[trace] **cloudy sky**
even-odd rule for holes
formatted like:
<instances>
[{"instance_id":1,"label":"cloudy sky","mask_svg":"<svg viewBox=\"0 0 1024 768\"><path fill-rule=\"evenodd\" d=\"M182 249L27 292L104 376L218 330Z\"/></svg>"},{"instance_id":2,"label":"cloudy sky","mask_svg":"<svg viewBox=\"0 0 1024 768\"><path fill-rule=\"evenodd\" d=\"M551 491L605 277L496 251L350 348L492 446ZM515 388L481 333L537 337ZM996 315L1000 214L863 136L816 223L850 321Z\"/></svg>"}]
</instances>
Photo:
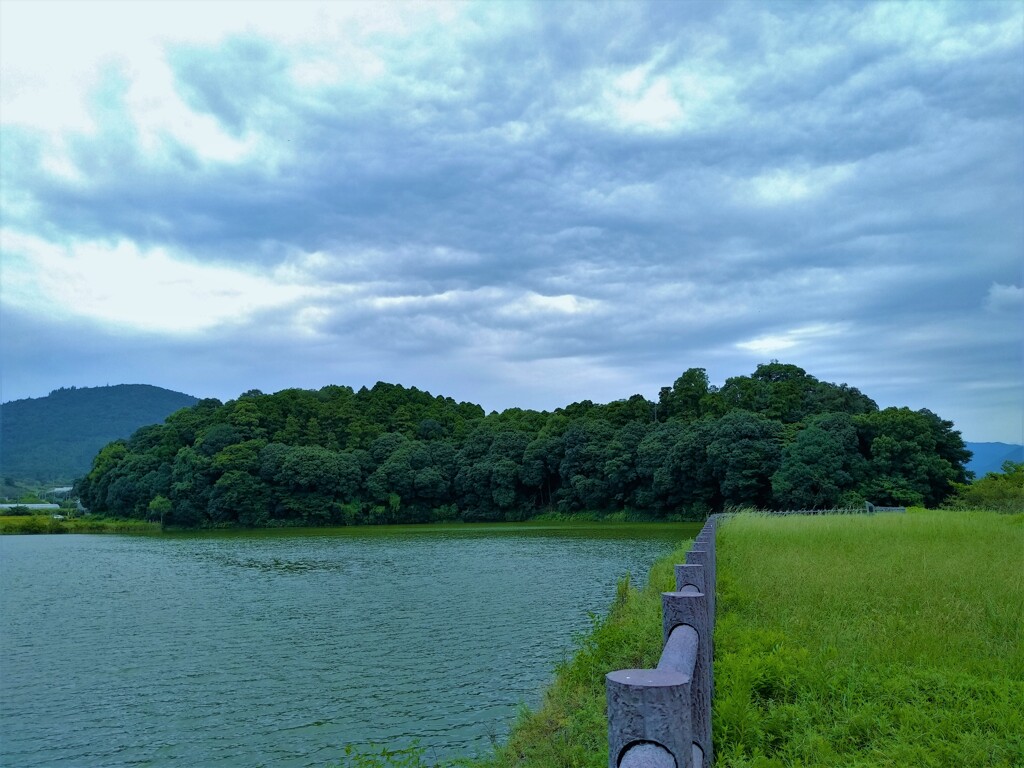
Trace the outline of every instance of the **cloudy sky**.
<instances>
[{"instance_id":1,"label":"cloudy sky","mask_svg":"<svg viewBox=\"0 0 1024 768\"><path fill-rule=\"evenodd\" d=\"M1019 2L743 3L503 3L53 2L0 0L0 345L3 401L42 396L58 386L145 383L227 400L244 391L391 381L499 409L515 406L550 409L584 398L604 402L640 393L651 399L688 367L704 367L717 385L772 359L802 366L820 379L855 385L881 404L928 408L955 422L968 440L1024 442L1024 4Z\"/></svg>"}]
</instances>

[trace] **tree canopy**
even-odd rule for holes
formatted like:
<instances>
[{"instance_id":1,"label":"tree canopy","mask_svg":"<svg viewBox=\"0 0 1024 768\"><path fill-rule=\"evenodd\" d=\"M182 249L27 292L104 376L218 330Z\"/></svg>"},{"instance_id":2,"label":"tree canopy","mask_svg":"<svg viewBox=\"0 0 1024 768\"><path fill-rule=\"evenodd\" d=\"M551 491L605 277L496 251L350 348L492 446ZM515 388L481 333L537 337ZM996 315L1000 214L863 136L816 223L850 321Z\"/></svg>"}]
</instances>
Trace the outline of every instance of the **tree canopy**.
<instances>
[{"instance_id":1,"label":"tree canopy","mask_svg":"<svg viewBox=\"0 0 1024 768\"><path fill-rule=\"evenodd\" d=\"M825 508L845 504L939 504L968 478L963 466L970 456L953 424L928 411L879 407L855 388L820 381L798 367L772 361L748 376L732 377L720 388L710 384L705 369L688 369L652 403L639 395L610 403L577 402L551 412L512 409L488 414L479 406L384 382L369 388L330 386L317 391L291 389L269 395L254 390L226 403L205 399L102 449L77 485L84 505L96 512L181 525L297 525L522 520L548 510L565 514L622 512L654 519L698 518L730 506Z\"/></svg>"}]
</instances>

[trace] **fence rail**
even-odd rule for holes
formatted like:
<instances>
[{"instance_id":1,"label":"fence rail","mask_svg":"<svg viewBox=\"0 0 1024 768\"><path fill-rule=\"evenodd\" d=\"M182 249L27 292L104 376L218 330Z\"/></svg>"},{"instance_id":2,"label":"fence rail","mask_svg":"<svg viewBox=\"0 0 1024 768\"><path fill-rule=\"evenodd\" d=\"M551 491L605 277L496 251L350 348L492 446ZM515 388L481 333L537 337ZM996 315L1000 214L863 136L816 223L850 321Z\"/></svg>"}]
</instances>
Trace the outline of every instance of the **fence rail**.
<instances>
[{"instance_id":1,"label":"fence rail","mask_svg":"<svg viewBox=\"0 0 1024 768\"><path fill-rule=\"evenodd\" d=\"M663 593L663 626L664 648L655 670L620 670L606 675L609 731L609 768L708 768L712 761L711 722L713 639L715 608L715 580L716 566L715 541L720 515L713 515L706 523L686 556L686 562L675 567L676 591Z\"/></svg>"},{"instance_id":2,"label":"fence rail","mask_svg":"<svg viewBox=\"0 0 1024 768\"><path fill-rule=\"evenodd\" d=\"M905 513L907 507L885 506L877 506L867 502L864 507L841 507L825 509L772 510L757 510L756 514L762 514L772 516L801 515L853 515L870 514L882 512Z\"/></svg>"}]
</instances>

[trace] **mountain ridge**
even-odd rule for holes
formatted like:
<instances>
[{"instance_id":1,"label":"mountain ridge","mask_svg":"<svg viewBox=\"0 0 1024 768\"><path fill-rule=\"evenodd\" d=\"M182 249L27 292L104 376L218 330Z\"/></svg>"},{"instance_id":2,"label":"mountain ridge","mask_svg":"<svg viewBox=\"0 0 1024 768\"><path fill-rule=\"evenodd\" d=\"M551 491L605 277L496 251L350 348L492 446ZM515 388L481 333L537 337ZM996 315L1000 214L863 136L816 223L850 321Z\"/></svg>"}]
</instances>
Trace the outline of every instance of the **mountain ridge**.
<instances>
[{"instance_id":1,"label":"mountain ridge","mask_svg":"<svg viewBox=\"0 0 1024 768\"><path fill-rule=\"evenodd\" d=\"M173 412L199 402L195 396L147 384L119 384L97 387L60 387L43 397L14 400L0 404L0 476L42 484L70 482L86 473L99 449L113 440L130 437L139 427L160 423Z\"/></svg>"},{"instance_id":2,"label":"mountain ridge","mask_svg":"<svg viewBox=\"0 0 1024 768\"><path fill-rule=\"evenodd\" d=\"M973 453L972 458L965 466L967 470L975 473L975 478L979 479L991 472L1001 472L1004 461L1024 462L1024 445L998 442L965 442L965 447Z\"/></svg>"}]
</instances>

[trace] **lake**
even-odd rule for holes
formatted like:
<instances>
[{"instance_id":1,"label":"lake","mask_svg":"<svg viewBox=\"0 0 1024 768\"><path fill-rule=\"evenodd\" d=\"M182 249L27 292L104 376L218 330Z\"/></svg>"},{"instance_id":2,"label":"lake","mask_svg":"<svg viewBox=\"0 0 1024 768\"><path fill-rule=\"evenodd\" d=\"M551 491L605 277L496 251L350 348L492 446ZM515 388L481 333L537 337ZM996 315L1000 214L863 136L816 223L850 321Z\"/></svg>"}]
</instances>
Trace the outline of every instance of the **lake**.
<instances>
[{"instance_id":1,"label":"lake","mask_svg":"<svg viewBox=\"0 0 1024 768\"><path fill-rule=\"evenodd\" d=\"M642 580L655 559L700 530L698 524L604 526L466 526L234 532L148 536L80 535L0 536L0 764L6 768L42 766L226 766L321 767L340 757L344 743L407 746L415 739L437 757L473 756L505 736L520 704L536 705L558 661L572 653L574 641L614 599L616 581L627 571Z\"/></svg>"}]
</instances>

